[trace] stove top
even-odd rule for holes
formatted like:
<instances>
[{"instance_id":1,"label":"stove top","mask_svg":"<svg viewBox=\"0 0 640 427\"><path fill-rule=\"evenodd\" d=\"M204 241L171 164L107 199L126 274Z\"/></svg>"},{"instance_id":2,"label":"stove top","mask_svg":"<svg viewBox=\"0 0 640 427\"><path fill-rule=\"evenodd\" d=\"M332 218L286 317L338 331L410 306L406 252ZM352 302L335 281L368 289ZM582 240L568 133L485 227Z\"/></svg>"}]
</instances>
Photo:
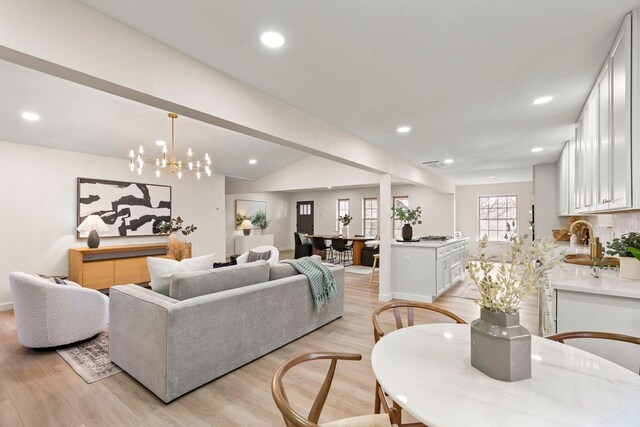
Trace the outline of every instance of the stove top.
<instances>
[{"instance_id":1,"label":"stove top","mask_svg":"<svg viewBox=\"0 0 640 427\"><path fill-rule=\"evenodd\" d=\"M420 238L420 240L427 241L444 241L449 240L453 238L452 236L424 236Z\"/></svg>"}]
</instances>

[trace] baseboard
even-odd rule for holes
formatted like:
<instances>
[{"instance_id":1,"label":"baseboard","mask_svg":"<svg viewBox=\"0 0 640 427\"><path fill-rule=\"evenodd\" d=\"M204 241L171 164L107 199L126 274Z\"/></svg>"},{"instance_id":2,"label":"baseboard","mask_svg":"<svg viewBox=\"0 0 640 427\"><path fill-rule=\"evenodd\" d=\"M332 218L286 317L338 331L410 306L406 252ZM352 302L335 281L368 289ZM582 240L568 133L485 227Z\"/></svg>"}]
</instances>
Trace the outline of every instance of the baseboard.
<instances>
[{"instance_id":1,"label":"baseboard","mask_svg":"<svg viewBox=\"0 0 640 427\"><path fill-rule=\"evenodd\" d=\"M394 299L401 299L415 301L428 303L432 303L434 299L430 296L421 295L401 292L392 292L392 295Z\"/></svg>"},{"instance_id":2,"label":"baseboard","mask_svg":"<svg viewBox=\"0 0 640 427\"><path fill-rule=\"evenodd\" d=\"M0 311L5 311L14 309L13 308L13 304L10 302L6 303L0 303Z\"/></svg>"},{"instance_id":3,"label":"baseboard","mask_svg":"<svg viewBox=\"0 0 640 427\"><path fill-rule=\"evenodd\" d=\"M390 294L385 294L379 293L378 300L381 301L391 301L392 299L392 295Z\"/></svg>"}]
</instances>

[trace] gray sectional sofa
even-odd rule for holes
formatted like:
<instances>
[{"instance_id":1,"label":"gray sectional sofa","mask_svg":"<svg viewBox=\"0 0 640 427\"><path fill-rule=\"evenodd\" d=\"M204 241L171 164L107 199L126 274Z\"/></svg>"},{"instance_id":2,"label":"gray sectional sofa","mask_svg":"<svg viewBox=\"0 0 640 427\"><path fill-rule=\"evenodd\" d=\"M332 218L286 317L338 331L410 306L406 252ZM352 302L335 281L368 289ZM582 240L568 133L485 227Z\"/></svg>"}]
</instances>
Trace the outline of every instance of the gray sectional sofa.
<instances>
[{"instance_id":1,"label":"gray sectional sofa","mask_svg":"<svg viewBox=\"0 0 640 427\"><path fill-rule=\"evenodd\" d=\"M299 274L288 264L269 265L265 260L254 263L194 273L182 273L173 275L168 296L135 285L115 286L110 290L110 332L109 353L111 360L167 403L192 390L280 347L342 316L344 307L344 268L330 266L336 280L337 296L317 313L313 308L313 302L307 277Z\"/></svg>"}]
</instances>

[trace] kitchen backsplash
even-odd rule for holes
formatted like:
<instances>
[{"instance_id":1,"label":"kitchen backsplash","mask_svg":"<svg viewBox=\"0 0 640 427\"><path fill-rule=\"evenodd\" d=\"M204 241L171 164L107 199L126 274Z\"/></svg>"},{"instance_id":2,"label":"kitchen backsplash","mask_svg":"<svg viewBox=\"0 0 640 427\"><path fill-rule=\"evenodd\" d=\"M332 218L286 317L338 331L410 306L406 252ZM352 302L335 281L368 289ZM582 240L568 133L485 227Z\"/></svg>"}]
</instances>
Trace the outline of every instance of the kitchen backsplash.
<instances>
[{"instance_id":1,"label":"kitchen backsplash","mask_svg":"<svg viewBox=\"0 0 640 427\"><path fill-rule=\"evenodd\" d=\"M607 215L601 215L591 216L586 219L594 225L594 234L604 243L611 240L613 237L617 237L630 232L640 232L640 211L633 211L631 212L618 213Z\"/></svg>"}]
</instances>

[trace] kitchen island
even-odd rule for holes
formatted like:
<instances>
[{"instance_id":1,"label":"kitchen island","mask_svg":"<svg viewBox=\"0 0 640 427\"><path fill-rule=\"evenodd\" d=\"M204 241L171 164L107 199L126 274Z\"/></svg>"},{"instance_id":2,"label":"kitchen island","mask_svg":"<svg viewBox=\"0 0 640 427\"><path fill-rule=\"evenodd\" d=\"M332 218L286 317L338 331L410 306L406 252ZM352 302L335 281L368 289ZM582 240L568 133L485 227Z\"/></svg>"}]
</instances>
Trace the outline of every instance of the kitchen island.
<instances>
[{"instance_id":1,"label":"kitchen island","mask_svg":"<svg viewBox=\"0 0 640 427\"><path fill-rule=\"evenodd\" d=\"M544 296L543 325L544 335L573 331L598 331L640 336L640 281L620 279L618 271L600 271L599 278L592 277L592 267L567 264L563 264L549 273L549 288ZM570 344L611 360L638 373L640 368L640 346L600 340L571 340Z\"/></svg>"},{"instance_id":2,"label":"kitchen island","mask_svg":"<svg viewBox=\"0 0 640 427\"><path fill-rule=\"evenodd\" d=\"M465 238L454 238L442 241L398 242L391 242L391 290L393 298L410 300L422 302L432 302L465 276L465 263L468 257L469 237Z\"/></svg>"}]
</instances>

